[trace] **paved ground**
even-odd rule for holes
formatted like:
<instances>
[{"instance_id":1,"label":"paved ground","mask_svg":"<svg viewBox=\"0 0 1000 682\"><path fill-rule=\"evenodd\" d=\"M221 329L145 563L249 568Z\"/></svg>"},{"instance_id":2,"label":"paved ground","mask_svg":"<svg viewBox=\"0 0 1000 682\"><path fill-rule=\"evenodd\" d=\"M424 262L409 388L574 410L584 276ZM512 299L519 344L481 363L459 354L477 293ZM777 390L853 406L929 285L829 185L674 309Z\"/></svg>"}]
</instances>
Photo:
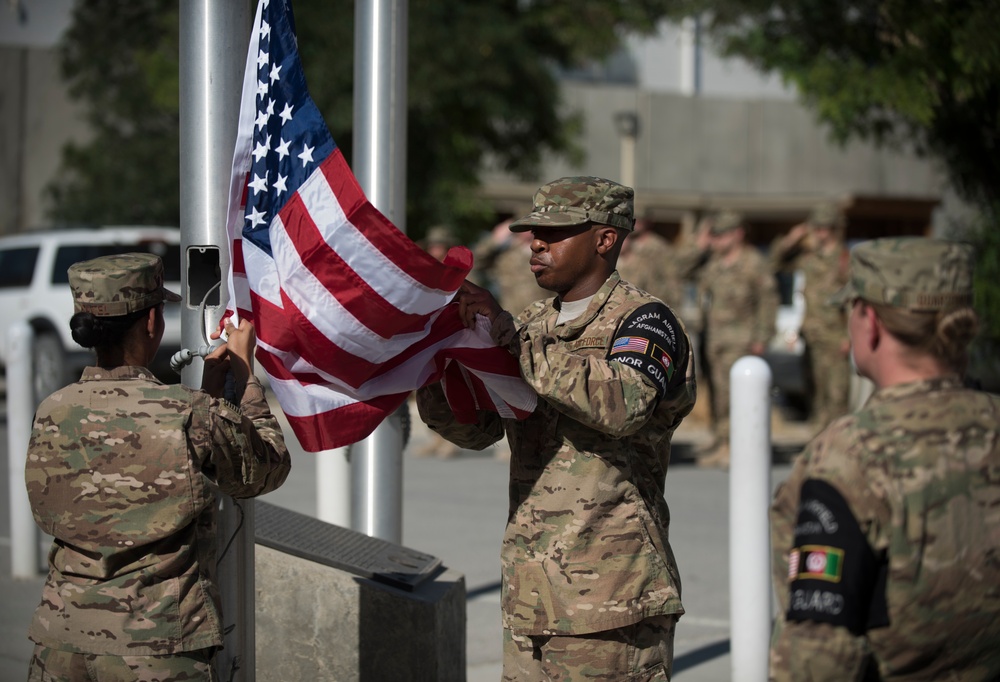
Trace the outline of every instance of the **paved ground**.
<instances>
[{"instance_id":1,"label":"paved ground","mask_svg":"<svg viewBox=\"0 0 1000 682\"><path fill-rule=\"evenodd\" d=\"M404 453L403 545L441 558L446 566L465 574L467 589L467 644L468 682L496 682L500 675L499 564L498 555L506 511L506 461L498 448L479 453L463 451L451 460L413 455L427 442L427 431L416 423L411 441ZM680 429L665 492L672 512L671 538L680 565L686 614L679 623L675 645L675 679L679 682L722 682L731 679L729 648L728 508L729 473L693 467L691 449L709 436L696 417ZM24 633L41 591L42 577L18 582L10 578L9 510L6 501L0 510L0 656L0 682L24 680L31 647ZM315 514L317 491L314 457L294 448L292 474L283 488L262 499L302 513ZM807 440L807 430L801 425L774 421L775 460L771 481L776 483L787 474L789 457ZM9 499L5 405L0 411L0 482L4 500Z\"/></svg>"}]
</instances>

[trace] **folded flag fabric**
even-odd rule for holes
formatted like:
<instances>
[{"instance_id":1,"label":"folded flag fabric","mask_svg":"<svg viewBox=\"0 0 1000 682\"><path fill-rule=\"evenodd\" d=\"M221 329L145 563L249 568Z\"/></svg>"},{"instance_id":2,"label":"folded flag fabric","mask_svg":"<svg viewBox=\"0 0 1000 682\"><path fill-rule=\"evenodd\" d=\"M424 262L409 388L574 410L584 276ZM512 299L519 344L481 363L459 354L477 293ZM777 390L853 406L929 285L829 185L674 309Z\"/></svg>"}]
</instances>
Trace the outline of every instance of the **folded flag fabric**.
<instances>
[{"instance_id":1,"label":"folded flag fabric","mask_svg":"<svg viewBox=\"0 0 1000 682\"><path fill-rule=\"evenodd\" d=\"M367 200L308 93L298 52L290 3L285 0L259 0L248 53L230 189L228 223L230 258L228 315L252 320L258 336L257 358L299 442L306 451L317 452L350 444L365 438L417 388L440 379L458 420L472 422L476 410L494 410L506 417L523 418L534 409L536 396L520 377L516 360L492 343L485 320L471 330L464 327L452 299L473 265L471 251L455 246L440 263L404 235Z\"/></svg>"}]
</instances>

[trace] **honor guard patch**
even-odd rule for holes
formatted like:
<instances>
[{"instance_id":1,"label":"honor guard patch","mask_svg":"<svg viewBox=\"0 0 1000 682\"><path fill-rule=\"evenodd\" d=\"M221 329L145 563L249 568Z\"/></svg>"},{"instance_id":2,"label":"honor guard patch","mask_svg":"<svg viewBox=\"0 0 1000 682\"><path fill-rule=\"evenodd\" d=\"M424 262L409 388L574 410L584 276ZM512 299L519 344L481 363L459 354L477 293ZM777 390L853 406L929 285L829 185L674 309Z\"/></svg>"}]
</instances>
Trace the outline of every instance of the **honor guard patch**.
<instances>
[{"instance_id":1,"label":"honor guard patch","mask_svg":"<svg viewBox=\"0 0 1000 682\"><path fill-rule=\"evenodd\" d=\"M638 308L622 322L613 340L608 355L608 360L632 366L650 379L662 398L674 380L678 356L687 351L678 347L679 341L678 337L683 335L679 322L667 306L658 302L651 302Z\"/></svg>"},{"instance_id":2,"label":"honor guard patch","mask_svg":"<svg viewBox=\"0 0 1000 682\"><path fill-rule=\"evenodd\" d=\"M844 627L856 635L888 622L885 598L886 559L876 554L843 495L831 483L818 479L808 479L802 485L793 545L789 555L788 575L790 595L786 620L821 622Z\"/></svg>"}]
</instances>

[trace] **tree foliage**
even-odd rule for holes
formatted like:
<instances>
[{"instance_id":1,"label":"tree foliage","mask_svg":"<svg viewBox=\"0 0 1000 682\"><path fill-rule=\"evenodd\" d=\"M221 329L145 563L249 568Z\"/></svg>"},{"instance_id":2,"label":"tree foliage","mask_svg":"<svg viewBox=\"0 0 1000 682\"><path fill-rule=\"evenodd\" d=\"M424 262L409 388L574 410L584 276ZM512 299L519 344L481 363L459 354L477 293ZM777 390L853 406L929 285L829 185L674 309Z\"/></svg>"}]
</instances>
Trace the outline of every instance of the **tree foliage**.
<instances>
[{"instance_id":1,"label":"tree foliage","mask_svg":"<svg viewBox=\"0 0 1000 682\"><path fill-rule=\"evenodd\" d=\"M486 160L519 177L535 177L543 155L580 156L573 142L582 119L562 106L553 70L605 57L618 47L623 31L651 32L667 10L668 0L582 0L575 2L500 0L469 2L462 0L413 0L409 1L408 138L408 232L419 237L431 224L442 223L479 230L488 216L486 206L477 196L478 177ZM50 190L57 220L178 224L178 7L173 0L94 0L78 3L63 50L63 66L74 96L88 103L94 138L67 149L62 173ZM337 143L350 160L353 108L353 2L346 0L295 0L294 8L299 44L310 92L325 117Z\"/></svg>"},{"instance_id":2,"label":"tree foliage","mask_svg":"<svg viewBox=\"0 0 1000 682\"><path fill-rule=\"evenodd\" d=\"M764 71L776 72L795 85L804 99L842 142L854 136L884 145L901 146L942 162L955 188L964 198L984 208L1000 204L1000 129L1000 13L994 0L679 0L674 7L675 16L702 14L708 33L727 55L740 55Z\"/></svg>"}]
</instances>

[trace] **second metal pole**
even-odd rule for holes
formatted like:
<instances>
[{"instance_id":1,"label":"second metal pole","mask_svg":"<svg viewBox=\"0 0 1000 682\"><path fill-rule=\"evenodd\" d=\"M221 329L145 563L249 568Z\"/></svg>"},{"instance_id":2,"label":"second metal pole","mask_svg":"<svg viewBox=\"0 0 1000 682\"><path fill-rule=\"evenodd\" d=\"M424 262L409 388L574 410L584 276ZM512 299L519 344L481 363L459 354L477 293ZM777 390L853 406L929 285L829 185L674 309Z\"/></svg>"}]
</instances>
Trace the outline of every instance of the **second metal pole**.
<instances>
[{"instance_id":1,"label":"second metal pole","mask_svg":"<svg viewBox=\"0 0 1000 682\"><path fill-rule=\"evenodd\" d=\"M355 4L355 68L353 157L353 171L371 203L405 233L406 163L407 58L408 0L362 0ZM402 476L402 443L400 418L393 414L366 439L352 447L352 526L354 530L400 544L402 540L401 484Z\"/></svg>"}]
</instances>

